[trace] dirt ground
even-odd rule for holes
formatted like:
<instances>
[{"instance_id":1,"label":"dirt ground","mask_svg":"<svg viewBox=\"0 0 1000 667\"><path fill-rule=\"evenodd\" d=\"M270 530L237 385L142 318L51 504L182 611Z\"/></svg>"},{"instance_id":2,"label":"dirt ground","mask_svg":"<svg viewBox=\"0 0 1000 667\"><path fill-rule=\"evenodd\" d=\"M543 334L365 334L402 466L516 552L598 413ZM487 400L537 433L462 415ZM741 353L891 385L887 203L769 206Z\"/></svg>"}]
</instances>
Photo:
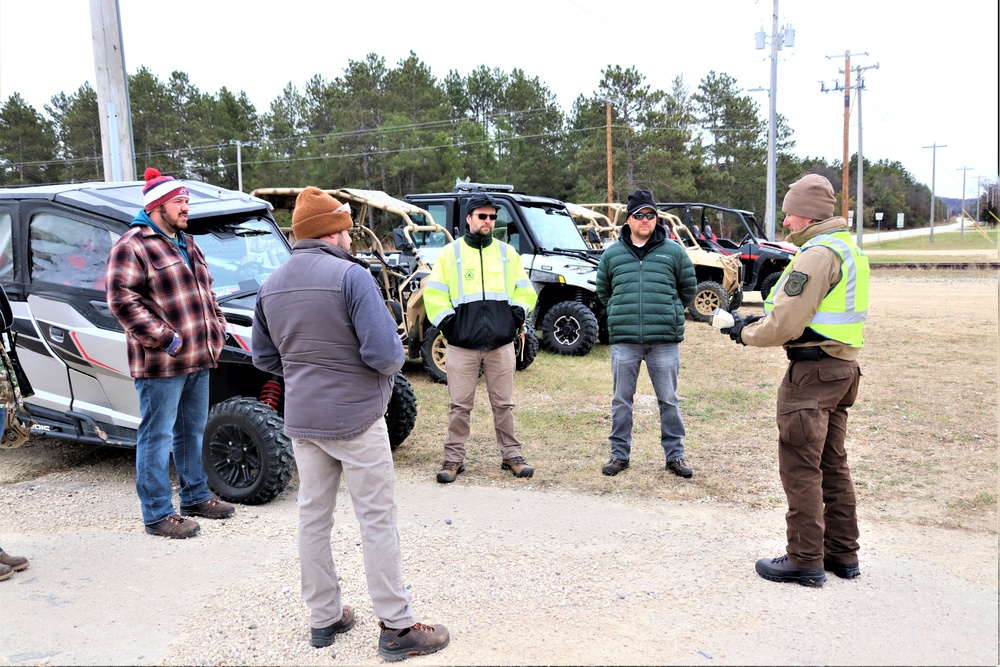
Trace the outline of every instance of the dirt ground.
<instances>
[{"instance_id":1,"label":"dirt ground","mask_svg":"<svg viewBox=\"0 0 1000 667\"><path fill-rule=\"evenodd\" d=\"M425 470L400 470L397 485L406 582L420 620L447 623L454 639L443 652L409 661L416 665L788 664L998 665L998 540L996 487L952 522L940 498L966 497L984 475L996 477L997 391L984 403L983 440L948 440L953 451L936 452L933 494L916 495L912 510L927 513L927 520L912 520L892 497L892 483L860 509L862 577L850 582L833 577L820 589L768 582L753 573L754 559L780 555L784 546L783 508L756 508L722 500L640 499L542 487L537 479L515 484L433 484ZM39 438L16 450L0 450L0 546L32 559L31 568L0 584L0 664L377 665L376 627L361 564L360 541L348 494L343 491L333 543L346 602L356 608L359 625L328 650L308 647L308 615L300 598L297 563L295 485L268 505L240 508L234 520L203 523L202 535L187 541L155 540L142 533L134 491L134 455L125 450L86 447ZM925 397L915 390L912 404L884 405L872 400L872 410L900 410L900 417L888 429L862 434L865 445L913 462L915 485L936 436L919 425L920 408L941 411L958 401L983 401L957 376L953 393ZM998 286L922 279L915 290L896 280L887 286L902 299L901 311L928 318L940 317L933 305L956 301L956 294L973 294L987 315L952 324L981 327L994 363L982 371L996 388ZM911 382L919 372L950 374L948 359L890 358L867 377L869 392L891 382ZM947 464L984 445L993 449L992 468L974 471ZM901 342L922 346L923 334L911 341L904 320L893 318ZM946 337L945 315L934 321Z\"/></svg>"}]
</instances>

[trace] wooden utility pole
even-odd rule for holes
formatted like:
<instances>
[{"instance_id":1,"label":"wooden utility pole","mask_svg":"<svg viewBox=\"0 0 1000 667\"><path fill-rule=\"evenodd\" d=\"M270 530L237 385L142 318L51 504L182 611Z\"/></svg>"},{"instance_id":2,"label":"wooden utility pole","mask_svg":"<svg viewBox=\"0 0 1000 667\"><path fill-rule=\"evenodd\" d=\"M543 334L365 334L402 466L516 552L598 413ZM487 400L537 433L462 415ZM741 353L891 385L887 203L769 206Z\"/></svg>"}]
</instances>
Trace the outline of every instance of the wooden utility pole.
<instances>
[{"instance_id":1,"label":"wooden utility pole","mask_svg":"<svg viewBox=\"0 0 1000 667\"><path fill-rule=\"evenodd\" d=\"M135 181L135 158L131 119L122 41L118 0L90 0L91 22L98 103L103 155L105 182Z\"/></svg>"},{"instance_id":2,"label":"wooden utility pole","mask_svg":"<svg viewBox=\"0 0 1000 667\"><path fill-rule=\"evenodd\" d=\"M843 145L841 206L842 216L845 220L849 219L849 174L849 132L851 91L850 74L851 51L847 50L844 55L845 61L845 67L843 71L845 78L843 87L844 99ZM840 84L835 84L834 88L829 89L821 82L821 92L841 91ZM827 56L828 59L840 56ZM857 224L862 225L863 221L859 220ZM865 52L860 55L869 55Z\"/></svg>"},{"instance_id":3,"label":"wooden utility pole","mask_svg":"<svg viewBox=\"0 0 1000 667\"><path fill-rule=\"evenodd\" d=\"M611 118L611 107L610 100L606 100L606 139L607 161L607 203L612 205L613 201L612 158Z\"/></svg>"}]
</instances>

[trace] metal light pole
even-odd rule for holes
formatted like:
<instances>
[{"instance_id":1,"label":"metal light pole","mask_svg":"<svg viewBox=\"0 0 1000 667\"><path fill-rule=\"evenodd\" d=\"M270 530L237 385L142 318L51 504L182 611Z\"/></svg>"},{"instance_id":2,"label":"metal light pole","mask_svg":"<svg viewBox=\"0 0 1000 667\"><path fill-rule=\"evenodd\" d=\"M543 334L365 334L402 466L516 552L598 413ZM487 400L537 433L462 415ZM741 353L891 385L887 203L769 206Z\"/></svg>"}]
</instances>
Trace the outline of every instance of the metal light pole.
<instances>
[{"instance_id":1,"label":"metal light pole","mask_svg":"<svg viewBox=\"0 0 1000 667\"><path fill-rule=\"evenodd\" d=\"M957 170L963 171L963 188L962 209L960 219L960 227L961 235L964 235L964 220L966 213L966 172L972 169L968 167L958 168Z\"/></svg>"},{"instance_id":2,"label":"metal light pole","mask_svg":"<svg viewBox=\"0 0 1000 667\"><path fill-rule=\"evenodd\" d=\"M774 0L773 5L770 41L771 48L770 59L769 115L768 126L767 178L766 191L765 232L769 240L775 240L776 208L776 88L778 51L785 45L793 48L795 32L791 27L785 27L780 33L778 27L778 0ZM763 49L766 43L766 36L762 29L755 36L755 45L758 50Z\"/></svg>"},{"instance_id":3,"label":"metal light pole","mask_svg":"<svg viewBox=\"0 0 1000 667\"><path fill-rule=\"evenodd\" d=\"M934 239L935 198L936 199L935 185L936 173L936 149L939 147L946 147L946 145L937 145L936 142L931 146L925 146L922 148L932 148L932 188L930 207L930 222L928 243L933 245Z\"/></svg>"}]
</instances>

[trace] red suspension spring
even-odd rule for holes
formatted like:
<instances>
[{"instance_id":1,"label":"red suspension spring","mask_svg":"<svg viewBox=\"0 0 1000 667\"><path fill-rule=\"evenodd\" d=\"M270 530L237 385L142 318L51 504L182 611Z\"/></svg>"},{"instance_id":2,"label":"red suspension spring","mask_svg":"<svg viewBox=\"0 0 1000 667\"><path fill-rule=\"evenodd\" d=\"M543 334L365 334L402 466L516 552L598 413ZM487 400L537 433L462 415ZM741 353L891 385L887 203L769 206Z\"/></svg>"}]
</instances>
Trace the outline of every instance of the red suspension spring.
<instances>
[{"instance_id":1,"label":"red suspension spring","mask_svg":"<svg viewBox=\"0 0 1000 667\"><path fill-rule=\"evenodd\" d=\"M276 411L281 400L282 396L282 386L276 381L270 380L265 382L260 391L259 400Z\"/></svg>"}]
</instances>

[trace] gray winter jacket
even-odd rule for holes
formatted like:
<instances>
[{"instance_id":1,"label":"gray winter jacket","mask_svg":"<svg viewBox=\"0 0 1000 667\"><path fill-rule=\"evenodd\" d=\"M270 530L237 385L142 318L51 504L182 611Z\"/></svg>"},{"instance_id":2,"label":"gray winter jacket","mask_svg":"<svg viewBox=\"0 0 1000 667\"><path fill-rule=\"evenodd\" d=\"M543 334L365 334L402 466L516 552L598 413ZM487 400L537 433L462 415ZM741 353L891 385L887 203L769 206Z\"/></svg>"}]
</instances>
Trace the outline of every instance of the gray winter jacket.
<instances>
[{"instance_id":1,"label":"gray winter jacket","mask_svg":"<svg viewBox=\"0 0 1000 667\"><path fill-rule=\"evenodd\" d=\"M285 433L291 438L338 440L355 438L384 416L392 389L393 376L404 364L404 352L394 321L366 264L340 248L321 240L303 240L296 243L291 258L270 276L258 293L252 333L253 364L261 370L285 377Z\"/></svg>"}]
</instances>

